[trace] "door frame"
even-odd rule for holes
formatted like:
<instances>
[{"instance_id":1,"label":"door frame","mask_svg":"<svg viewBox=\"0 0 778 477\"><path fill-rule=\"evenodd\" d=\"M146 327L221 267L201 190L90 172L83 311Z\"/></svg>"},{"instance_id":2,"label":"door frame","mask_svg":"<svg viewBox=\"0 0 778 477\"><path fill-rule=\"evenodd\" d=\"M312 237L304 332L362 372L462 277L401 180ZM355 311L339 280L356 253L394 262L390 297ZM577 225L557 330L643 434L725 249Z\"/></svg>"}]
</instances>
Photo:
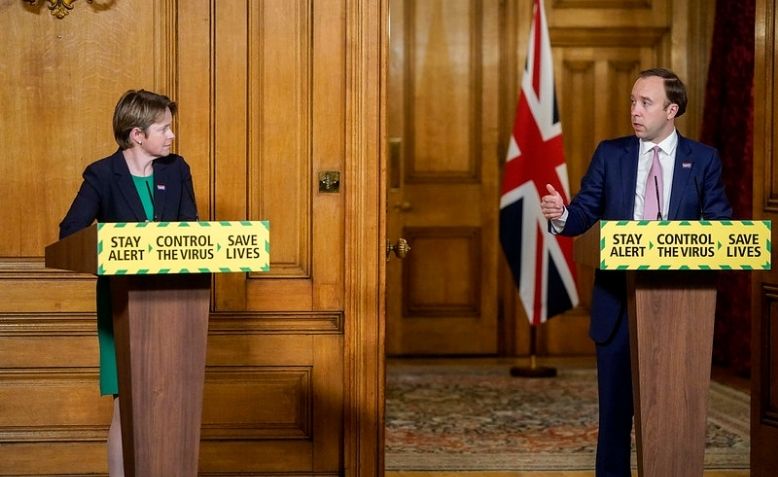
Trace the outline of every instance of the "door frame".
<instances>
[{"instance_id":1,"label":"door frame","mask_svg":"<svg viewBox=\"0 0 778 477\"><path fill-rule=\"evenodd\" d=\"M384 253L386 230L385 180L386 148L386 68L388 39L387 22L388 0L347 0L347 7L346 112L347 118L346 168L344 172L346 256L345 265L345 380L344 467L346 476L381 476L384 472L384 384L385 367L384 344L385 310L385 257Z\"/></svg>"}]
</instances>

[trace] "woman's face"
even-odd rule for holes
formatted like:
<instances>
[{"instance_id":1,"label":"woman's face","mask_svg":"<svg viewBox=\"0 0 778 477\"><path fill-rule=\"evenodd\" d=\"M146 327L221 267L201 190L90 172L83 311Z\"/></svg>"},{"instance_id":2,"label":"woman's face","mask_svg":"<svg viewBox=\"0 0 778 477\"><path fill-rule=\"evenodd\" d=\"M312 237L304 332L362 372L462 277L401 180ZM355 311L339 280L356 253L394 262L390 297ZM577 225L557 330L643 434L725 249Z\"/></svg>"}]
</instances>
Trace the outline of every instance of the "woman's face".
<instances>
[{"instance_id":1,"label":"woman's face","mask_svg":"<svg viewBox=\"0 0 778 477\"><path fill-rule=\"evenodd\" d=\"M169 155L173 140L175 136L172 130L172 114L167 107L162 118L158 121L149 126L145 132L145 137L139 147L145 152L153 157L164 157Z\"/></svg>"}]
</instances>

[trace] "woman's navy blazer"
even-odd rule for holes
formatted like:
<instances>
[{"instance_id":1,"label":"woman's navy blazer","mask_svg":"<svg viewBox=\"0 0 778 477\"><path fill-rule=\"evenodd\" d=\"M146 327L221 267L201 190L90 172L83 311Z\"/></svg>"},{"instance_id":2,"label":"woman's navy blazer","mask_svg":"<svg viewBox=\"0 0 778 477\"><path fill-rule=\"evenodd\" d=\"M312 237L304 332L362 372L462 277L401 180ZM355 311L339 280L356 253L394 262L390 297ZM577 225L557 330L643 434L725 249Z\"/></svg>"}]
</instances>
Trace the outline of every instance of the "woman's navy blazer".
<instances>
[{"instance_id":1,"label":"woman's navy blazer","mask_svg":"<svg viewBox=\"0 0 778 477\"><path fill-rule=\"evenodd\" d=\"M83 182L68 212L60 224L60 239L91 225L93 221L104 222L144 222L147 218L128 167L121 150L117 150L115 154L88 165L83 174ZM172 154L153 160L154 184L154 221L193 221L198 219L191 174L189 166L181 156Z\"/></svg>"}]
</instances>

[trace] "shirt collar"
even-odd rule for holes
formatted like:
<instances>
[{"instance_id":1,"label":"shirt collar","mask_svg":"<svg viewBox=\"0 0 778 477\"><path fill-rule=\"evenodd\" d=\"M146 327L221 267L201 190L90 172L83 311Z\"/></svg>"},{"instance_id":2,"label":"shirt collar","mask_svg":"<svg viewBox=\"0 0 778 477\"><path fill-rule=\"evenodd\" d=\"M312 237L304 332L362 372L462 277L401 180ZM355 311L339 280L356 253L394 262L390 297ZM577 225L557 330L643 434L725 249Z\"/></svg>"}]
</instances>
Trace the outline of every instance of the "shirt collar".
<instances>
[{"instance_id":1,"label":"shirt collar","mask_svg":"<svg viewBox=\"0 0 778 477\"><path fill-rule=\"evenodd\" d=\"M640 148L641 156L651 151L657 145L666 154L672 156L678 144L678 134L676 129L673 129L673 132L666 138L658 144L648 141L640 140Z\"/></svg>"}]
</instances>

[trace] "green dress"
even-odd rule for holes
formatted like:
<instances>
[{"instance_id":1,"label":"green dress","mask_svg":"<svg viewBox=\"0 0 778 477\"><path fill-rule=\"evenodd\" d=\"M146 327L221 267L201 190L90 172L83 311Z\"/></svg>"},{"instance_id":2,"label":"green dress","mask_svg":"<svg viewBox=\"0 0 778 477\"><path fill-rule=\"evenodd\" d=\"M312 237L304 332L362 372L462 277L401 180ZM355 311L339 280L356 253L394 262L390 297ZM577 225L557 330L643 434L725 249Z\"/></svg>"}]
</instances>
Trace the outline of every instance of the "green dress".
<instances>
[{"instance_id":1,"label":"green dress","mask_svg":"<svg viewBox=\"0 0 778 477\"><path fill-rule=\"evenodd\" d=\"M100 389L101 395L118 395L118 376L113 328L113 319L111 301L110 283L108 279L101 277L97 279L97 326L100 360ZM148 220L153 220L154 207L153 202L153 175L146 177L132 177Z\"/></svg>"}]
</instances>

